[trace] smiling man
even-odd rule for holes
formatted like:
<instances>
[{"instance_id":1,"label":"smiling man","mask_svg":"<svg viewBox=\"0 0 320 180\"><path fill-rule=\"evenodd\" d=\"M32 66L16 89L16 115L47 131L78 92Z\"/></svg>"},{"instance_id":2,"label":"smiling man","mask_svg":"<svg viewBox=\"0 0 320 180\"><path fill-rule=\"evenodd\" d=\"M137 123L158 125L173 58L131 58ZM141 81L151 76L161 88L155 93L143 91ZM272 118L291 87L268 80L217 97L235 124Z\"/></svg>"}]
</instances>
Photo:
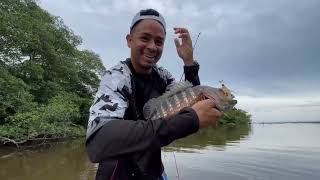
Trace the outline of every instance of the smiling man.
<instances>
[{"instance_id":1,"label":"smiling man","mask_svg":"<svg viewBox=\"0 0 320 180\"><path fill-rule=\"evenodd\" d=\"M163 26L159 23L158 23L151 19L146 19L140 22L138 27L137 25L132 28L131 33L127 35L127 39L128 47L131 48L131 61L134 68L137 72L145 74L150 74L152 70L152 67L156 65L160 58L162 54L165 38L165 32Z\"/></svg>"},{"instance_id":2,"label":"smiling man","mask_svg":"<svg viewBox=\"0 0 320 180\"><path fill-rule=\"evenodd\" d=\"M219 111L214 108L215 104L210 100L204 100L197 103L191 107L182 109L179 113L165 120L164 119L148 120L143 115L143 106L149 99L157 97L164 93L168 86L175 84L174 79L168 71L156 65L161 57L164 45L166 34L166 24L164 18L156 11L152 9L147 9L139 11L132 21L130 28L130 32L126 37L128 47L131 49L130 58L109 69L105 74L102 79L92 107L90 109L90 115L87 130L87 137L86 146L89 158L92 162L99 163L99 166L96 177L97 180L121 179L154 180L167 179L161 159L161 147L165 146L177 139L182 138L198 131L199 128L203 128L215 125L221 115ZM193 85L200 85L198 74L199 66L193 59L192 42L188 30L184 28L174 28L175 32L181 40L176 39L175 42L178 54L185 64L184 69L186 80L190 81Z\"/></svg>"}]
</instances>

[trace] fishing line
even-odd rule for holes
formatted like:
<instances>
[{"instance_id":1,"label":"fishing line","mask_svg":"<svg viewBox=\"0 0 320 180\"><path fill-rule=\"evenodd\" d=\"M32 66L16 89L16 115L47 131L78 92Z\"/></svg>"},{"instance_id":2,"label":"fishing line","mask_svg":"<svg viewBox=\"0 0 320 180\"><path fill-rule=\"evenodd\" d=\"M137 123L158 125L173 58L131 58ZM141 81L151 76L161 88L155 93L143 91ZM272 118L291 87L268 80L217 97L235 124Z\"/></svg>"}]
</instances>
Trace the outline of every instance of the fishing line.
<instances>
[{"instance_id":1,"label":"fishing line","mask_svg":"<svg viewBox=\"0 0 320 180\"><path fill-rule=\"evenodd\" d=\"M180 175L178 169L178 168L177 164L176 159L174 151L173 154L175 162L176 169L177 175L178 180L180 180Z\"/></svg>"},{"instance_id":2,"label":"fishing line","mask_svg":"<svg viewBox=\"0 0 320 180\"><path fill-rule=\"evenodd\" d=\"M196 45L199 37L201 33L200 31L197 36L196 40L192 48L193 52L194 50ZM184 73L184 71L181 76L180 81L181 83Z\"/></svg>"},{"instance_id":3,"label":"fishing line","mask_svg":"<svg viewBox=\"0 0 320 180\"><path fill-rule=\"evenodd\" d=\"M178 180L180 180L180 176L178 168L176 159L175 154L173 151L173 155L175 163L177 175ZM199 37L201 33L200 31L197 36L196 40L192 48L193 52L195 48ZM184 73L184 71L181 76L180 81L181 83Z\"/></svg>"}]
</instances>

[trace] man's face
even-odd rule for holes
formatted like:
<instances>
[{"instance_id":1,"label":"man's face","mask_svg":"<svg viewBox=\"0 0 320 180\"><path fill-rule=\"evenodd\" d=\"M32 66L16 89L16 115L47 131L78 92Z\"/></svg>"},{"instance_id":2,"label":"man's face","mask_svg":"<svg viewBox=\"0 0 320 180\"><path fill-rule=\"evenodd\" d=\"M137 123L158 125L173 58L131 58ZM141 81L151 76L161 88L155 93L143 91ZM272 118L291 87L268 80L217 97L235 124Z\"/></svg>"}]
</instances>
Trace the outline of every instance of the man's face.
<instances>
[{"instance_id":1,"label":"man's face","mask_svg":"<svg viewBox=\"0 0 320 180\"><path fill-rule=\"evenodd\" d=\"M159 60L162 54L165 38L165 32L163 27L160 23L155 20L149 19L145 19L138 23L132 30L131 34L127 35L127 43L129 48L131 48L131 59L133 66L138 73L150 73L153 67Z\"/></svg>"}]
</instances>

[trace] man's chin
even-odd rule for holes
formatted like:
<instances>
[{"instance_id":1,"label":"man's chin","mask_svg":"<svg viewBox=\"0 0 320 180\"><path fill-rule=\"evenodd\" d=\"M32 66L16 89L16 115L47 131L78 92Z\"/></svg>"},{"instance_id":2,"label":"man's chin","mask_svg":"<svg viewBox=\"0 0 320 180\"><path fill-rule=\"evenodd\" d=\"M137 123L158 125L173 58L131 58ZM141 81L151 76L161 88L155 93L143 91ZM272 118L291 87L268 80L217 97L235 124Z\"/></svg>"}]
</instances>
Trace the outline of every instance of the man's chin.
<instances>
[{"instance_id":1,"label":"man's chin","mask_svg":"<svg viewBox=\"0 0 320 180\"><path fill-rule=\"evenodd\" d=\"M155 65L157 61L154 59L145 59L144 63L145 62L144 64L151 66L151 67Z\"/></svg>"},{"instance_id":2,"label":"man's chin","mask_svg":"<svg viewBox=\"0 0 320 180\"><path fill-rule=\"evenodd\" d=\"M154 65L155 64L151 64L145 63L144 65L144 69L147 69L145 70L151 69Z\"/></svg>"}]
</instances>

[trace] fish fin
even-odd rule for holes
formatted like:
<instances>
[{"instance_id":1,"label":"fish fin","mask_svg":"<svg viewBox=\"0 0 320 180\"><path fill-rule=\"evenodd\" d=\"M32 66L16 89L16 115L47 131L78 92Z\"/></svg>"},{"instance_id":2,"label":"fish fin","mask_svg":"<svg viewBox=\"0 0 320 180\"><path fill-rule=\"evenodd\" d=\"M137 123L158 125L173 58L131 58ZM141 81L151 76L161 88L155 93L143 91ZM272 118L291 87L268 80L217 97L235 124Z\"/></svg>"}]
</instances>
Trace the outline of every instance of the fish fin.
<instances>
[{"instance_id":1,"label":"fish fin","mask_svg":"<svg viewBox=\"0 0 320 180\"><path fill-rule=\"evenodd\" d=\"M156 98L153 98L151 99L145 104L143 108L143 112L145 119L149 119L147 120L151 119L155 112L155 108L157 104L157 102Z\"/></svg>"},{"instance_id":2,"label":"fish fin","mask_svg":"<svg viewBox=\"0 0 320 180\"><path fill-rule=\"evenodd\" d=\"M183 82L175 83L174 83L168 86L166 92L162 95L156 98L153 98L146 102L143 108L143 113L145 118L148 119L152 119L156 112L157 112L157 108L159 108L161 103L166 100L170 97L191 87L193 87L193 85L188 81L181 81Z\"/></svg>"},{"instance_id":3,"label":"fish fin","mask_svg":"<svg viewBox=\"0 0 320 180\"><path fill-rule=\"evenodd\" d=\"M182 82L174 83L168 86L165 93L161 96L159 96L163 98L167 98L169 97L185 90L191 87L193 87L193 85L188 81L180 81Z\"/></svg>"}]
</instances>

